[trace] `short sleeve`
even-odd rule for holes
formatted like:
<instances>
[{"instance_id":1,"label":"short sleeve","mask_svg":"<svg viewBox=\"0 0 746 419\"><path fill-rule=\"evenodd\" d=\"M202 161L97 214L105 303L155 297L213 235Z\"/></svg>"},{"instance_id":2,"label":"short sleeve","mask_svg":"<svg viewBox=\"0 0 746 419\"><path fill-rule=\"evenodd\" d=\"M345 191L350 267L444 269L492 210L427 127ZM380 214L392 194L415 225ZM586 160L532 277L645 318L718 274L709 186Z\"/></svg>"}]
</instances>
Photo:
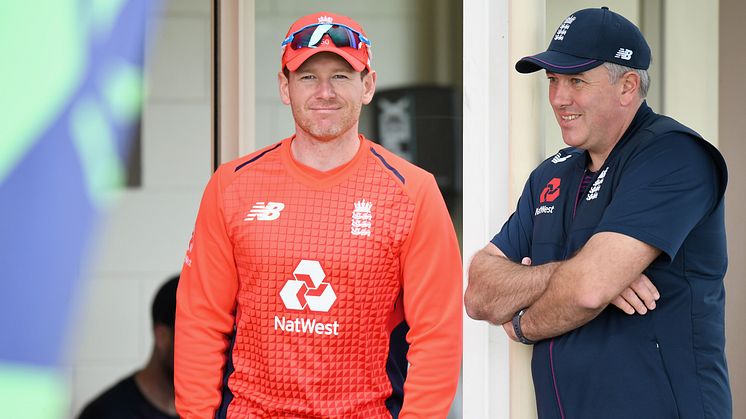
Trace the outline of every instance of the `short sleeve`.
<instances>
[{"instance_id":1,"label":"short sleeve","mask_svg":"<svg viewBox=\"0 0 746 419\"><path fill-rule=\"evenodd\" d=\"M625 166L614 195L595 232L607 231L620 233L640 240L661 250L670 260L674 259L681 245L692 230L718 203L721 189L717 166L705 148L694 138L684 134L672 133L655 139L635 156Z\"/></svg>"},{"instance_id":2,"label":"short sleeve","mask_svg":"<svg viewBox=\"0 0 746 419\"><path fill-rule=\"evenodd\" d=\"M527 181L520 197L515 211L509 218L502 227L499 233L494 236L491 242L501 250L507 258L519 264L522 258L531 255L531 243L533 227L533 209L531 189L531 182L532 176Z\"/></svg>"}]
</instances>

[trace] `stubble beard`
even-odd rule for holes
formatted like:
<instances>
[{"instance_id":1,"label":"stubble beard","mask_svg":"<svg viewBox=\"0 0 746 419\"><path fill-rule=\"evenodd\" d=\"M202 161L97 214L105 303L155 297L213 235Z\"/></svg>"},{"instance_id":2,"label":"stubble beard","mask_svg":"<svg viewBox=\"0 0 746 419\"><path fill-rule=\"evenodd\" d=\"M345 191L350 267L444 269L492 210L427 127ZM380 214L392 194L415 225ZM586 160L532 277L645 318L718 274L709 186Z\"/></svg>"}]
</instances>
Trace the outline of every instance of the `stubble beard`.
<instances>
[{"instance_id":1,"label":"stubble beard","mask_svg":"<svg viewBox=\"0 0 746 419\"><path fill-rule=\"evenodd\" d=\"M305 112L293 108L293 115L297 125L305 132L317 140L325 142L333 141L352 128L358 120L362 106L358 106L348 111L343 108L342 112L344 112L337 123L329 123L330 121L319 120L310 116L311 111Z\"/></svg>"}]
</instances>

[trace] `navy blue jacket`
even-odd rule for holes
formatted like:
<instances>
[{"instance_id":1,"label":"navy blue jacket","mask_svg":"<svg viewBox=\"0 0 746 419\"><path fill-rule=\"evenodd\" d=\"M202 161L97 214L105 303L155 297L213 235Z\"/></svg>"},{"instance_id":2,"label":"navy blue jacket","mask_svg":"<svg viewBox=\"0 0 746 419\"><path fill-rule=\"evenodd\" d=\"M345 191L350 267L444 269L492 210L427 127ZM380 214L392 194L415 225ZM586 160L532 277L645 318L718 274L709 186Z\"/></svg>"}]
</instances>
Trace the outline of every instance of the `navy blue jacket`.
<instances>
[{"instance_id":1,"label":"navy blue jacket","mask_svg":"<svg viewBox=\"0 0 746 419\"><path fill-rule=\"evenodd\" d=\"M597 232L608 231L624 234L659 248L663 253L644 271L662 294L656 308L645 315L628 315L611 305L585 325L556 338L538 342L534 347L532 367L539 417L543 419L652 418L731 418L731 399L724 348L724 295L723 278L727 265L723 196L727 181L727 168L720 153L696 133L670 118L655 114L644 102L630 126L581 196L580 185L588 163L588 154L583 150L567 148L545 161L532 172L514 213L492 241L507 257L516 262L529 255L535 265L569 259Z\"/></svg>"}]
</instances>

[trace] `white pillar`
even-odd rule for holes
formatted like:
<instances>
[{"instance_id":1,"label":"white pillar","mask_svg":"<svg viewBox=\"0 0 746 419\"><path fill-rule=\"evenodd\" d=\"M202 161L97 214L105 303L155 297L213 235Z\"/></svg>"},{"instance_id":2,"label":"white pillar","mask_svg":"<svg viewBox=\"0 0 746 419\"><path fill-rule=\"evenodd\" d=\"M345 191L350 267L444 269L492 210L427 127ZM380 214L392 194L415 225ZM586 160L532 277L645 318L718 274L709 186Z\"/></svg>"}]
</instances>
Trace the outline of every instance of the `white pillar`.
<instances>
[{"instance_id":1,"label":"white pillar","mask_svg":"<svg viewBox=\"0 0 746 419\"><path fill-rule=\"evenodd\" d=\"M218 13L220 22L219 35L219 49L212 59L219 59L218 73L212 75L219 80L219 101L213 105L218 107L219 117L216 121L213 117L213 124L219 124L219 156L221 164L255 150L255 75L256 71L255 60L255 0L225 0L220 2Z\"/></svg>"},{"instance_id":2,"label":"white pillar","mask_svg":"<svg viewBox=\"0 0 746 419\"><path fill-rule=\"evenodd\" d=\"M463 46L464 122L463 134L464 142L463 244L464 264L467 268L472 255L486 244L509 213L508 201L509 179L508 81L509 75L508 50L508 0L471 0L464 2L464 42ZM508 341L503 332L483 322L474 321L465 316L464 329L463 394L463 417L471 419L509 418L509 364Z\"/></svg>"},{"instance_id":3,"label":"white pillar","mask_svg":"<svg viewBox=\"0 0 746 419\"><path fill-rule=\"evenodd\" d=\"M509 127L510 173L509 194L505 197L509 203L509 211L513 210L531 171L545 158L544 141L545 132L543 111L548 100L545 77L542 72L527 75L521 74L514 70L514 65L520 58L545 50L547 46L545 31L545 0L512 0L510 4L510 13L509 98L510 120ZM510 359L510 419L530 419L536 417L536 405L530 364L532 353L532 347L510 341L509 349Z\"/></svg>"}]
</instances>

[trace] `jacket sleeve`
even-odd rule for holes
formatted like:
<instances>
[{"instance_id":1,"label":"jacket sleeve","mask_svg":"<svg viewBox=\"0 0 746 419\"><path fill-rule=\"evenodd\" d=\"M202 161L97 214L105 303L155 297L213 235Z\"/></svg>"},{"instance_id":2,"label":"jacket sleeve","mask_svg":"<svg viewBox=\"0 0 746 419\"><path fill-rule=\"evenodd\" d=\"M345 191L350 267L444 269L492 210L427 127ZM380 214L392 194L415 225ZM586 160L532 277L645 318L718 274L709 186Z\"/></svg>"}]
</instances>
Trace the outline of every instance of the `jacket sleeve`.
<instances>
[{"instance_id":1,"label":"jacket sleeve","mask_svg":"<svg viewBox=\"0 0 746 419\"><path fill-rule=\"evenodd\" d=\"M462 264L456 235L447 209L433 177L429 175L417 197L417 207L410 236L405 244L401 256L402 264L404 307L405 318L410 328L406 338L410 346L407 356L409 367L404 387L404 401L400 415L400 419L421 418L446 418L457 388L462 355Z\"/></svg>"},{"instance_id":2,"label":"jacket sleeve","mask_svg":"<svg viewBox=\"0 0 746 419\"><path fill-rule=\"evenodd\" d=\"M526 182L515 211L503 225L499 233L494 236L490 242L500 249L506 257L516 263L520 263L523 257L531 257L534 213L534 204L532 200L532 190L531 188L533 173Z\"/></svg>"},{"instance_id":3,"label":"jacket sleeve","mask_svg":"<svg viewBox=\"0 0 746 419\"><path fill-rule=\"evenodd\" d=\"M203 196L192 237L184 262L178 288L175 330L174 379L177 411L182 418L212 418L221 401L222 378L226 363L228 346L233 329L238 281L231 241L228 235L222 206L221 195L222 189L219 169L209 182Z\"/></svg>"}]
</instances>

